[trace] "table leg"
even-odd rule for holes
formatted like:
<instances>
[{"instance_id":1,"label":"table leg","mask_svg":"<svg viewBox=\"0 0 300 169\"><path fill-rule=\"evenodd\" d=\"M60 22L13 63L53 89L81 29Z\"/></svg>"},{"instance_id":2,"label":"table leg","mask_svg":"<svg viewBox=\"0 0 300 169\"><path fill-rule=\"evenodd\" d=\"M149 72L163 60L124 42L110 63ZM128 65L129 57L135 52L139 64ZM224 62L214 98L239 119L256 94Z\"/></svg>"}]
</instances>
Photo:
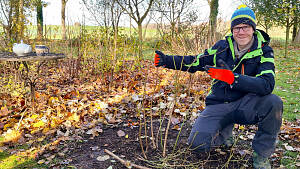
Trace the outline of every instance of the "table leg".
<instances>
[{"instance_id":1,"label":"table leg","mask_svg":"<svg viewBox=\"0 0 300 169\"><path fill-rule=\"evenodd\" d=\"M35 86L36 84L35 79L30 78L30 67L26 61L22 61L23 66L24 65L26 73L22 74L22 78L24 79L25 83L28 83L30 88L30 94L32 103L36 102L35 101Z\"/></svg>"},{"instance_id":2,"label":"table leg","mask_svg":"<svg viewBox=\"0 0 300 169\"><path fill-rule=\"evenodd\" d=\"M26 61L25 64L27 65L23 65L26 67L27 71L28 72L27 77L29 80L30 89L31 95L31 99L34 104L35 100L35 89L38 77L39 77L40 71L41 66L45 64L47 62L45 61L40 62L42 63L38 63L37 68L37 77L34 77L34 76L31 78L29 78L29 66L28 66Z\"/></svg>"}]
</instances>

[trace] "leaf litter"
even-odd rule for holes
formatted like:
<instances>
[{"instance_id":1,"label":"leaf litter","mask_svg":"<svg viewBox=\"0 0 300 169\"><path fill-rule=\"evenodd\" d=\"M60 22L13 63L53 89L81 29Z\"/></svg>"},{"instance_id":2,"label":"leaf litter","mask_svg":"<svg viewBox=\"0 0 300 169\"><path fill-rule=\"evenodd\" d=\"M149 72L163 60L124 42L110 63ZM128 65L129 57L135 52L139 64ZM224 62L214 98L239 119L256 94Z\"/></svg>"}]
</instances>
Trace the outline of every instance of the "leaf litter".
<instances>
[{"instance_id":1,"label":"leaf litter","mask_svg":"<svg viewBox=\"0 0 300 169\"><path fill-rule=\"evenodd\" d=\"M76 78L72 79L73 83L66 83L61 76L53 75L50 77L43 77L41 81L45 83L38 86L35 94L37 103L34 108L27 103L25 96L15 96L8 94L1 94L0 108L0 133L5 138L0 144L1 150L7 150L9 146L9 151L13 153L23 153L38 159L38 163L47 163L54 167L62 165L76 164L72 158L72 153L76 154L76 146L82 144L87 144L90 150L94 152L93 158L99 161L106 162L108 157L103 151L103 148L109 148L111 142L115 143L113 147L115 152L128 152L120 155L136 160L137 164L148 164L135 159L141 155L139 144L132 144L132 141L136 142L138 133L137 131L138 127L142 121L137 120L144 115L136 110L143 108L147 119L151 113L154 118L161 120L165 119L169 108L174 106L174 115L171 120L173 136L171 133L170 142L175 142L178 134L182 129L187 138L191 126L187 127L182 126L183 122L187 121L192 124L197 117L197 113L204 109L204 100L209 88L209 78L201 72L196 74L192 86L190 85L189 78L183 77L180 95L177 99L175 105L173 105L175 97L173 93L175 89L174 82L174 71L167 71L164 69L155 70L158 68L150 67L151 71L143 69L139 71L123 71L122 74L116 75L114 85L108 90L105 78L101 78L96 76L88 76L84 78ZM299 140L299 120L296 122L284 122L279 139L286 142L273 155L273 163L279 163L279 160L282 156L284 150L299 152L299 145L294 140ZM249 126L235 126L235 134L239 135L238 140L249 143L253 139L256 127ZM244 157L251 155L249 147L242 147L236 150L236 155ZM11 145L15 143L28 145L30 148L26 150L16 150ZM221 155L228 155L229 152L221 149L216 149L214 156ZM143 77L147 71L149 79L144 87L142 84ZM52 159L57 159L57 155L66 158L59 163L54 163ZM80 149L82 153L87 155L80 160L87 160L92 157L86 153L84 149ZM149 151L150 156L158 157L159 153L155 151ZM126 139L129 144L116 143L122 141L119 139ZM107 168L119 164L107 162ZM72 149L69 142L75 142L76 144ZM113 135L117 136L114 141L110 139ZM161 124L156 123L157 131ZM100 140L103 142L93 142L93 140ZM50 156L42 156L50 152ZM135 153L131 152L134 146ZM161 127L161 132L166 127ZM43 87L48 83L47 88ZM233 166L240 165L235 163ZM122 77L128 77L126 80ZM142 136L144 140L147 138ZM193 159L197 161L195 157Z\"/></svg>"}]
</instances>

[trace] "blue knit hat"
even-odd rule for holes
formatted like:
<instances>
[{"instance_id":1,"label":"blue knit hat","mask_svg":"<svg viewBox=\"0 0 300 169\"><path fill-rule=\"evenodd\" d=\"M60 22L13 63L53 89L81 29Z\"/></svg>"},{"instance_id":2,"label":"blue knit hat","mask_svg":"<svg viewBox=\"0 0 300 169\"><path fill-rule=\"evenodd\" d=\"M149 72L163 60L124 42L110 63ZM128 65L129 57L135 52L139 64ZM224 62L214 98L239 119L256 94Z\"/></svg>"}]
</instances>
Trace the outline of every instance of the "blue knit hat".
<instances>
[{"instance_id":1,"label":"blue knit hat","mask_svg":"<svg viewBox=\"0 0 300 169\"><path fill-rule=\"evenodd\" d=\"M250 8L245 5L240 5L236 11L235 10L231 18L231 32L233 27L239 24L247 24L253 27L253 30L257 29L256 28L256 23L255 25L256 19L254 12Z\"/></svg>"}]
</instances>

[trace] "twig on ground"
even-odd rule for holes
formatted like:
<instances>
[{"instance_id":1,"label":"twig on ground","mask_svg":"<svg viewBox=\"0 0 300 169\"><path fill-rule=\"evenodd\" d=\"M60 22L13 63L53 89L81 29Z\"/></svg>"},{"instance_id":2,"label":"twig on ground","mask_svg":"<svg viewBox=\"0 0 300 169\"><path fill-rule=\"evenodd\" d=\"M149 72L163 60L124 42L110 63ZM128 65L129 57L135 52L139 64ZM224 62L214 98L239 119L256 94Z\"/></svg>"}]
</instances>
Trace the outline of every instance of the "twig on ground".
<instances>
[{"instance_id":1,"label":"twig on ground","mask_svg":"<svg viewBox=\"0 0 300 169\"><path fill-rule=\"evenodd\" d=\"M27 110L27 107L23 112L21 116L21 118L18 123L17 130L18 131L22 120L23 120L24 115Z\"/></svg>"},{"instance_id":2,"label":"twig on ground","mask_svg":"<svg viewBox=\"0 0 300 169\"><path fill-rule=\"evenodd\" d=\"M110 151L106 149L104 149L105 152L114 158L118 160L124 165L128 168L134 167L140 169L150 169L150 168L142 166L140 166L130 162L131 161L127 161L122 159Z\"/></svg>"}]
</instances>

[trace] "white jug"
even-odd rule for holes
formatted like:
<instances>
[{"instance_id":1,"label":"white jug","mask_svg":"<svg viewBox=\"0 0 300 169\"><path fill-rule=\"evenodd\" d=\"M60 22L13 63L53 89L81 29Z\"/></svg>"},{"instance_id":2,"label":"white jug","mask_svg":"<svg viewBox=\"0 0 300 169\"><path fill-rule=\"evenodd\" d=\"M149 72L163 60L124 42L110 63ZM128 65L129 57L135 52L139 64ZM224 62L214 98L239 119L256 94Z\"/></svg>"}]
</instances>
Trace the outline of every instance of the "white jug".
<instances>
[{"instance_id":1,"label":"white jug","mask_svg":"<svg viewBox=\"0 0 300 169\"><path fill-rule=\"evenodd\" d=\"M22 56L26 55L26 54L31 52L32 50L31 46L23 43L23 41L22 39L20 44L14 43L13 46L13 52L18 56Z\"/></svg>"}]
</instances>

